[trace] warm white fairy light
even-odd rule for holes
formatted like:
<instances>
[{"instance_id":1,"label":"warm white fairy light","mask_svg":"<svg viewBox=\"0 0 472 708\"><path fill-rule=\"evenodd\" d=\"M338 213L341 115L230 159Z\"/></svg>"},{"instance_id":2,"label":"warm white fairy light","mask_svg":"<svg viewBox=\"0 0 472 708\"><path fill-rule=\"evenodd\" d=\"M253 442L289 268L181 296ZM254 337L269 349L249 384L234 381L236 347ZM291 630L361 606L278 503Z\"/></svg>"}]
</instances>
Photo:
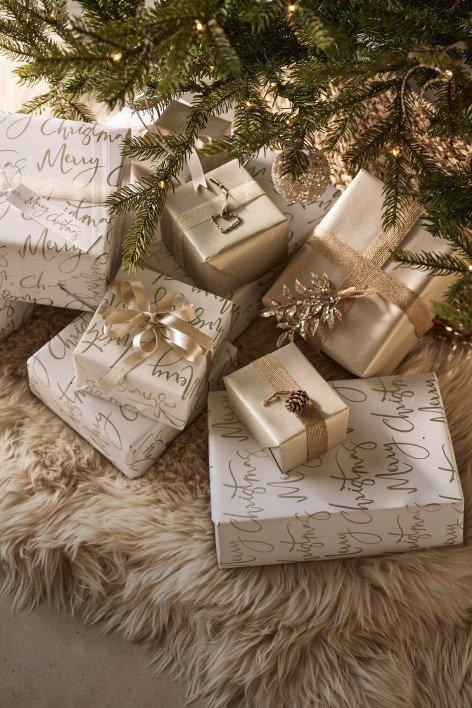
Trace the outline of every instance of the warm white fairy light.
<instances>
[{"instance_id":1,"label":"warm white fairy light","mask_svg":"<svg viewBox=\"0 0 472 708\"><path fill-rule=\"evenodd\" d=\"M117 63L122 60L123 55L121 51L117 50L111 50L108 55L111 60L115 63Z\"/></svg>"}]
</instances>

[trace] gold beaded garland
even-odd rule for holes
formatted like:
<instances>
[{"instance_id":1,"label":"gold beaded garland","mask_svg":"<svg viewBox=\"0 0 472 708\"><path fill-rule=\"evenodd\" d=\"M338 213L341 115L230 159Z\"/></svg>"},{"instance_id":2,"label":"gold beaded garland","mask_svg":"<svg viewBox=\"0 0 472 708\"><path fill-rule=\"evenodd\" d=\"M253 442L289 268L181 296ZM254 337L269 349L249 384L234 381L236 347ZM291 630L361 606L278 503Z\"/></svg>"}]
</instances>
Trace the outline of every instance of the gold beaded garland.
<instances>
[{"instance_id":1,"label":"gold beaded garland","mask_svg":"<svg viewBox=\"0 0 472 708\"><path fill-rule=\"evenodd\" d=\"M272 180L276 191L288 200L305 205L313 203L325 190L329 183L330 173L330 169L329 164L325 156L319 150L314 150L309 152L309 163L308 170L297 179L293 180L290 174L283 174L284 150L279 154L274 161L272 167Z\"/></svg>"}]
</instances>

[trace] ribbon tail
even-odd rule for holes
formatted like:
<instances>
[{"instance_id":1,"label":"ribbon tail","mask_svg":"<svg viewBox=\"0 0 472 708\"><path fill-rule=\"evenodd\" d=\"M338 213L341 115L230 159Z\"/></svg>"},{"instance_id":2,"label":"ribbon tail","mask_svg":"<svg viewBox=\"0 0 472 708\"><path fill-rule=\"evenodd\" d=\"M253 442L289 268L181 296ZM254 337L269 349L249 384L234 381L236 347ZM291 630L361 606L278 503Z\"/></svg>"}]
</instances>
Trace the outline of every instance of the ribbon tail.
<instances>
[{"instance_id":1,"label":"ribbon tail","mask_svg":"<svg viewBox=\"0 0 472 708\"><path fill-rule=\"evenodd\" d=\"M141 350L134 349L129 355L114 364L108 373L100 381L100 387L103 395L109 395L114 387L133 369L145 360L150 355Z\"/></svg>"},{"instance_id":2,"label":"ribbon tail","mask_svg":"<svg viewBox=\"0 0 472 708\"><path fill-rule=\"evenodd\" d=\"M197 152L193 147L188 158L187 163L194 188L196 192L201 187L207 188L207 183L201 162Z\"/></svg>"}]
</instances>

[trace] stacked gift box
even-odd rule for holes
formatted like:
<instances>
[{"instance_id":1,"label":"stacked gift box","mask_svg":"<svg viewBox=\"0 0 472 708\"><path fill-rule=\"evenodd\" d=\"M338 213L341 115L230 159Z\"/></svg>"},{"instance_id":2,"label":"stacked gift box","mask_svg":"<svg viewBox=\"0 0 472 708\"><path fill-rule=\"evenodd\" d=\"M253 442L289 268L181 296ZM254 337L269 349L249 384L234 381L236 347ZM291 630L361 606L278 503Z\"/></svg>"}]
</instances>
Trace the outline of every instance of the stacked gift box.
<instances>
[{"instance_id":1,"label":"stacked gift box","mask_svg":"<svg viewBox=\"0 0 472 708\"><path fill-rule=\"evenodd\" d=\"M265 564L384 553L460 543L462 539L462 494L435 374L390 378L398 363L431 324L430 304L446 290L446 280L389 263L390 250L400 244L411 249L445 251L447 244L424 231L416 205L403 225L391 231L382 230L382 183L362 170L341 196L330 186L317 202L307 206L286 202L269 180L274 153L264 152L244 166L204 153L204 147L231 131L230 121L216 116L198 138L179 182L168 195L163 217L145 267L132 273L119 270L123 223L109 213L104 201L117 188L150 172L151 164L128 164L122 157L123 142L134 127L126 117L107 127L54 119L5 114L0 117L1 137L10 156L3 166L4 184L0 234L1 278L0 333L7 333L28 319L35 302L86 311L28 360L30 388L43 402L131 479L145 473L170 443L209 404L209 444L212 508L218 559L221 567ZM261 311L261 301L280 333L280 348L236 371L236 348L231 344ZM361 379L328 384L295 345L300 335L316 350L321 349ZM160 114L139 115L140 131L165 136L184 127L191 108L177 101Z\"/></svg>"}]
</instances>

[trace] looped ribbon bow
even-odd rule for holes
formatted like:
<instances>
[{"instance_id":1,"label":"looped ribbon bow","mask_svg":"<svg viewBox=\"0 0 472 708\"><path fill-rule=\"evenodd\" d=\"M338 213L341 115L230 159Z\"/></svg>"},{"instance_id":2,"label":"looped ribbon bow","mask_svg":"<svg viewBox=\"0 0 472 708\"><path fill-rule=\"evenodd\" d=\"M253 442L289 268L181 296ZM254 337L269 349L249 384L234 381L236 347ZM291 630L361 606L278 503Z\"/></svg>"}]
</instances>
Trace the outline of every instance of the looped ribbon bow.
<instances>
[{"instance_id":1,"label":"looped ribbon bow","mask_svg":"<svg viewBox=\"0 0 472 708\"><path fill-rule=\"evenodd\" d=\"M116 362L100 383L102 391L106 395L130 371L155 353L162 342L168 343L176 352L192 363L201 355L210 356L213 349L213 340L190 323L196 315L194 306L186 301L182 294L174 292L167 293L157 304L156 309L151 309L151 302L142 282L123 281L120 285L120 295L124 305L124 309L105 305L98 310L104 319L103 331L111 339L120 339L128 335L133 336L132 353Z\"/></svg>"}]
</instances>

